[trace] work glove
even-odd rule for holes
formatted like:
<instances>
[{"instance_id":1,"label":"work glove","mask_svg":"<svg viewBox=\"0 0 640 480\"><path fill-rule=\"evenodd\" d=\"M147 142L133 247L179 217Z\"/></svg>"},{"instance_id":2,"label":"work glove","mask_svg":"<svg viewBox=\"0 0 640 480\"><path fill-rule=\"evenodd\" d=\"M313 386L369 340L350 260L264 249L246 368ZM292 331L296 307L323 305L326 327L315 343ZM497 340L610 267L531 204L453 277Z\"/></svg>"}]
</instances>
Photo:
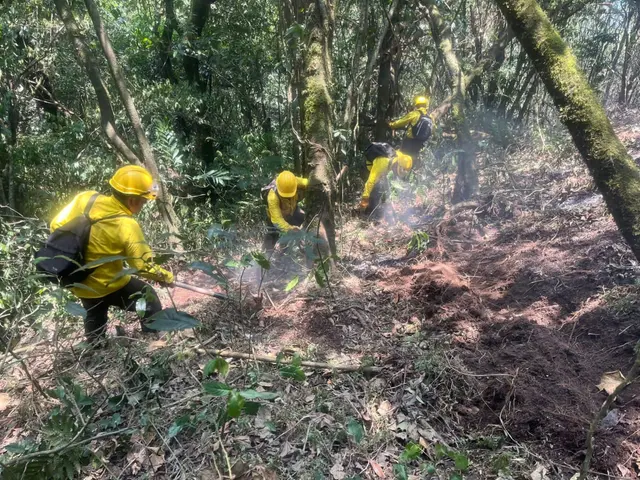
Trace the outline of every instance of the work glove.
<instances>
[{"instance_id":1,"label":"work glove","mask_svg":"<svg viewBox=\"0 0 640 480\"><path fill-rule=\"evenodd\" d=\"M159 268L159 275L161 278L160 282L164 285L169 286L173 284L175 279L174 274L171 272L167 270Z\"/></svg>"}]
</instances>

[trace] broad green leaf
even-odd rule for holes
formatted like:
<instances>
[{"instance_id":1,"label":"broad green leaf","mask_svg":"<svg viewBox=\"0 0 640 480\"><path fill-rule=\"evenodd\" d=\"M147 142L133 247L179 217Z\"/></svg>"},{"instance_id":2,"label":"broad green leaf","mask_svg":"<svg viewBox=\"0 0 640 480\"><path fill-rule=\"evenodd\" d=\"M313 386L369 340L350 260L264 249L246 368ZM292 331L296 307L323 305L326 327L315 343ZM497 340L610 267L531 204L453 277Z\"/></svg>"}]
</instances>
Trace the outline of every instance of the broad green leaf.
<instances>
[{"instance_id":1,"label":"broad green leaf","mask_svg":"<svg viewBox=\"0 0 640 480\"><path fill-rule=\"evenodd\" d=\"M258 412L261 406L262 405L258 402L254 402L248 401L244 404L243 412L247 414L248 415L257 415Z\"/></svg>"},{"instance_id":2,"label":"broad green leaf","mask_svg":"<svg viewBox=\"0 0 640 480\"><path fill-rule=\"evenodd\" d=\"M258 252L252 252L252 254L253 258L260 267L266 270L269 270L270 266L270 262L269 261L262 253Z\"/></svg>"},{"instance_id":3,"label":"broad green leaf","mask_svg":"<svg viewBox=\"0 0 640 480\"><path fill-rule=\"evenodd\" d=\"M221 376L225 377L228 373L229 369L229 365L222 357L218 357L213 359L208 362L203 370L203 378L206 378L215 372L218 372Z\"/></svg>"},{"instance_id":4,"label":"broad green leaf","mask_svg":"<svg viewBox=\"0 0 640 480\"><path fill-rule=\"evenodd\" d=\"M411 442L405 448L400 457L400 461L404 462L408 462L412 460L416 459L421 456L422 450L419 444Z\"/></svg>"},{"instance_id":5,"label":"broad green leaf","mask_svg":"<svg viewBox=\"0 0 640 480\"><path fill-rule=\"evenodd\" d=\"M196 318L185 312L176 310L175 308L168 308L160 311L149 318L150 322L145 324L147 327L158 331L171 331L182 330L196 327L200 325L200 323Z\"/></svg>"},{"instance_id":6,"label":"broad green leaf","mask_svg":"<svg viewBox=\"0 0 640 480\"><path fill-rule=\"evenodd\" d=\"M408 480L408 476L407 471L405 466L401 464L398 464L394 465L393 470L394 475L397 480Z\"/></svg>"},{"instance_id":7,"label":"broad green leaf","mask_svg":"<svg viewBox=\"0 0 640 480\"><path fill-rule=\"evenodd\" d=\"M285 288L285 293L287 293L289 292L297 286L299 282L299 276L295 276L291 281L289 281Z\"/></svg>"},{"instance_id":8,"label":"broad green leaf","mask_svg":"<svg viewBox=\"0 0 640 480\"><path fill-rule=\"evenodd\" d=\"M291 378L298 381L303 381L307 378L304 372L300 367L293 365L287 365L279 368L280 375L284 378Z\"/></svg>"},{"instance_id":9,"label":"broad green leaf","mask_svg":"<svg viewBox=\"0 0 640 480\"><path fill-rule=\"evenodd\" d=\"M449 456L453 459L455 464L455 468L463 472L467 471L469 467L469 460L467 456L461 453L455 452L449 452Z\"/></svg>"},{"instance_id":10,"label":"broad green leaf","mask_svg":"<svg viewBox=\"0 0 640 480\"><path fill-rule=\"evenodd\" d=\"M96 268L102 265L118 261L126 261L132 257L118 255L103 257L94 261L88 263L77 269L77 271L82 271Z\"/></svg>"},{"instance_id":11,"label":"broad green leaf","mask_svg":"<svg viewBox=\"0 0 640 480\"><path fill-rule=\"evenodd\" d=\"M169 429L167 434L168 438L172 438L179 434L183 429L184 427L189 425L190 419L190 415L184 415L177 418L172 424Z\"/></svg>"},{"instance_id":12,"label":"broad green leaf","mask_svg":"<svg viewBox=\"0 0 640 480\"><path fill-rule=\"evenodd\" d=\"M121 270L109 280L108 284L109 284L113 283L126 276L132 275L137 273L139 270L135 268L125 268Z\"/></svg>"},{"instance_id":13,"label":"broad green leaf","mask_svg":"<svg viewBox=\"0 0 640 480\"><path fill-rule=\"evenodd\" d=\"M272 400L280 396L275 392L259 392L255 390L251 389L246 389L248 390L243 390L238 393L244 398L250 400L257 399Z\"/></svg>"},{"instance_id":14,"label":"broad green leaf","mask_svg":"<svg viewBox=\"0 0 640 480\"><path fill-rule=\"evenodd\" d=\"M295 352L297 353L294 353L291 364L294 366L299 367L301 367L302 363L302 359L299 353Z\"/></svg>"},{"instance_id":15,"label":"broad green leaf","mask_svg":"<svg viewBox=\"0 0 640 480\"><path fill-rule=\"evenodd\" d=\"M147 303L146 299L141 297L137 299L135 307L137 315L141 318L145 316L146 314Z\"/></svg>"},{"instance_id":16,"label":"broad green leaf","mask_svg":"<svg viewBox=\"0 0 640 480\"><path fill-rule=\"evenodd\" d=\"M322 268L316 268L314 271L314 276L317 283L320 287L324 288L326 285L324 271L323 273Z\"/></svg>"},{"instance_id":17,"label":"broad green leaf","mask_svg":"<svg viewBox=\"0 0 640 480\"><path fill-rule=\"evenodd\" d=\"M86 309L79 304L74 302L70 302L65 305L65 309L70 315L75 316L81 316L82 318L86 318L87 313Z\"/></svg>"},{"instance_id":18,"label":"broad green leaf","mask_svg":"<svg viewBox=\"0 0 640 480\"><path fill-rule=\"evenodd\" d=\"M231 268L239 268L241 265L242 267L241 263L235 260L228 260L225 264L226 267Z\"/></svg>"},{"instance_id":19,"label":"broad green leaf","mask_svg":"<svg viewBox=\"0 0 640 480\"><path fill-rule=\"evenodd\" d=\"M347 430L357 444L360 444L365 434L365 431L361 423L354 419L351 419L347 426Z\"/></svg>"},{"instance_id":20,"label":"broad green leaf","mask_svg":"<svg viewBox=\"0 0 640 480\"><path fill-rule=\"evenodd\" d=\"M68 288L74 288L85 291L88 291L94 293L98 293L93 289L81 283L73 283L66 286Z\"/></svg>"},{"instance_id":21,"label":"broad green leaf","mask_svg":"<svg viewBox=\"0 0 640 480\"><path fill-rule=\"evenodd\" d=\"M232 418L236 418L240 416L242 412L245 403L244 399L239 392L234 391L230 393L227 403L227 407L226 411L228 416Z\"/></svg>"},{"instance_id":22,"label":"broad green leaf","mask_svg":"<svg viewBox=\"0 0 640 480\"><path fill-rule=\"evenodd\" d=\"M203 390L207 393L211 395L220 397L228 395L232 389L229 385L219 382L213 381L203 383Z\"/></svg>"},{"instance_id":23,"label":"broad green leaf","mask_svg":"<svg viewBox=\"0 0 640 480\"><path fill-rule=\"evenodd\" d=\"M156 265L161 265L165 263L173 257L173 253L164 253L158 254L156 253L153 258L153 263Z\"/></svg>"},{"instance_id":24,"label":"broad green leaf","mask_svg":"<svg viewBox=\"0 0 640 480\"><path fill-rule=\"evenodd\" d=\"M463 476L459 473L454 473L450 476L450 480L463 480Z\"/></svg>"}]
</instances>

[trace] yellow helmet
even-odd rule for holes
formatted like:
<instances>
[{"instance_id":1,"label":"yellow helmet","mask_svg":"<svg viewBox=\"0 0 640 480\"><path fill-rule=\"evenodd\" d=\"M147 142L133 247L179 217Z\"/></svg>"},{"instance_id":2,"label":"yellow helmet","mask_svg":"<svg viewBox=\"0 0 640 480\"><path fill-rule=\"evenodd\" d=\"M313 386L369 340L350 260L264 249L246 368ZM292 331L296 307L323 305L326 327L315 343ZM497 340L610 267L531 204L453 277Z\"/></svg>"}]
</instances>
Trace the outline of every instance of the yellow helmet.
<instances>
[{"instance_id":1,"label":"yellow helmet","mask_svg":"<svg viewBox=\"0 0 640 480\"><path fill-rule=\"evenodd\" d=\"M428 108L429 104L429 97L427 96L416 96L414 100L414 105L417 107L421 107Z\"/></svg>"},{"instance_id":2,"label":"yellow helmet","mask_svg":"<svg viewBox=\"0 0 640 480\"><path fill-rule=\"evenodd\" d=\"M396 164L396 173L400 178L404 178L408 175L411 170L413 162L412 157L397 150L396 156L393 162Z\"/></svg>"},{"instance_id":3,"label":"yellow helmet","mask_svg":"<svg viewBox=\"0 0 640 480\"><path fill-rule=\"evenodd\" d=\"M412 169L412 157L400 151L396 151L396 160L398 164L398 166L407 171Z\"/></svg>"},{"instance_id":4,"label":"yellow helmet","mask_svg":"<svg viewBox=\"0 0 640 480\"><path fill-rule=\"evenodd\" d=\"M276 186L278 195L284 198L291 198L295 196L297 192L297 181L296 177L292 172L288 171L282 171L276 179Z\"/></svg>"},{"instance_id":5,"label":"yellow helmet","mask_svg":"<svg viewBox=\"0 0 640 480\"><path fill-rule=\"evenodd\" d=\"M128 165L118 169L109 181L110 186L117 191L125 195L134 196L140 196L149 200L153 200L157 197L158 187L151 174L143 167L135 165Z\"/></svg>"}]
</instances>

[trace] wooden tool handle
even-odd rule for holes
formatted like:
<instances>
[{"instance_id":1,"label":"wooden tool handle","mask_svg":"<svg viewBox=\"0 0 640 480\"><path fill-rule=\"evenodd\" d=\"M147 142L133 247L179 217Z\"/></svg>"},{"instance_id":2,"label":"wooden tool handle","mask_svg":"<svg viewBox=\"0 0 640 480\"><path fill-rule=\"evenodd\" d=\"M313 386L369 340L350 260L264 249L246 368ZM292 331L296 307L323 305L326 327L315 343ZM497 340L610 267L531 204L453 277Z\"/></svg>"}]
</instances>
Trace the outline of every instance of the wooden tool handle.
<instances>
[{"instance_id":1,"label":"wooden tool handle","mask_svg":"<svg viewBox=\"0 0 640 480\"><path fill-rule=\"evenodd\" d=\"M178 281L174 281L173 286L184 289L189 290L216 298L223 300L231 300L228 296L206 289Z\"/></svg>"}]
</instances>

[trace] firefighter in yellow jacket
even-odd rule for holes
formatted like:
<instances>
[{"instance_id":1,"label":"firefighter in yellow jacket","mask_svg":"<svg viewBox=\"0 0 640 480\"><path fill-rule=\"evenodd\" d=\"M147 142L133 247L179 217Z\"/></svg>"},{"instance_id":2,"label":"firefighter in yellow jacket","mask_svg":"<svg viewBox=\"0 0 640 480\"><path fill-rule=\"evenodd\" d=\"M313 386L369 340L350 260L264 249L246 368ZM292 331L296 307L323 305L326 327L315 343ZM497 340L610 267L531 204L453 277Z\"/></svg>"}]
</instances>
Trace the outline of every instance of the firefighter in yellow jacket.
<instances>
[{"instance_id":1,"label":"firefighter in yellow jacket","mask_svg":"<svg viewBox=\"0 0 640 480\"><path fill-rule=\"evenodd\" d=\"M283 171L277 176L276 180L266 187L267 192L267 201L268 231L265 237L264 242L265 249L269 252L273 250L281 234L296 230L304 223L305 214L298 204L301 195L308 186L308 179L297 177L290 171Z\"/></svg>"},{"instance_id":2,"label":"firefighter in yellow jacket","mask_svg":"<svg viewBox=\"0 0 640 480\"><path fill-rule=\"evenodd\" d=\"M405 134L401 143L400 150L413 158L414 162L417 167L418 156L424 145L431 135L433 127L433 121L427 112L429 105L429 97L425 96L417 96L414 100L415 109L399 119L389 123L390 128L394 130L405 128Z\"/></svg>"},{"instance_id":3,"label":"firefighter in yellow jacket","mask_svg":"<svg viewBox=\"0 0 640 480\"><path fill-rule=\"evenodd\" d=\"M367 167L369 171L369 176L367 181L366 181L360 204L361 211L368 213L375 211L380 204L384 203L388 188L387 176L390 170L400 179L406 179L412 168L413 162L411 157L398 150L394 157L386 156L378 156L371 161L367 161Z\"/></svg>"},{"instance_id":4,"label":"firefighter in yellow jacket","mask_svg":"<svg viewBox=\"0 0 640 480\"><path fill-rule=\"evenodd\" d=\"M89 216L93 221L105 219L92 224L89 241L85 255L86 264L107 257L126 257L126 264L136 275L168 285L173 284L174 278L172 273L153 264L153 252L146 242L140 226L133 216L141 211L147 202L156 198L158 188L150 173L140 166L129 165L118 169L110 180L111 195L99 195L94 191L88 191L78 194L51 222L51 231L58 229L74 218L83 214L90 201ZM87 341L96 344L105 338L109 307L114 306L127 311L136 311L136 302L140 296L146 298L145 319L162 310L162 306L154 289L146 283L125 273L123 260L119 259L100 264L82 284L71 290L79 298L87 313L84 323ZM143 319L141 324L143 332L153 331L145 327Z\"/></svg>"}]
</instances>

